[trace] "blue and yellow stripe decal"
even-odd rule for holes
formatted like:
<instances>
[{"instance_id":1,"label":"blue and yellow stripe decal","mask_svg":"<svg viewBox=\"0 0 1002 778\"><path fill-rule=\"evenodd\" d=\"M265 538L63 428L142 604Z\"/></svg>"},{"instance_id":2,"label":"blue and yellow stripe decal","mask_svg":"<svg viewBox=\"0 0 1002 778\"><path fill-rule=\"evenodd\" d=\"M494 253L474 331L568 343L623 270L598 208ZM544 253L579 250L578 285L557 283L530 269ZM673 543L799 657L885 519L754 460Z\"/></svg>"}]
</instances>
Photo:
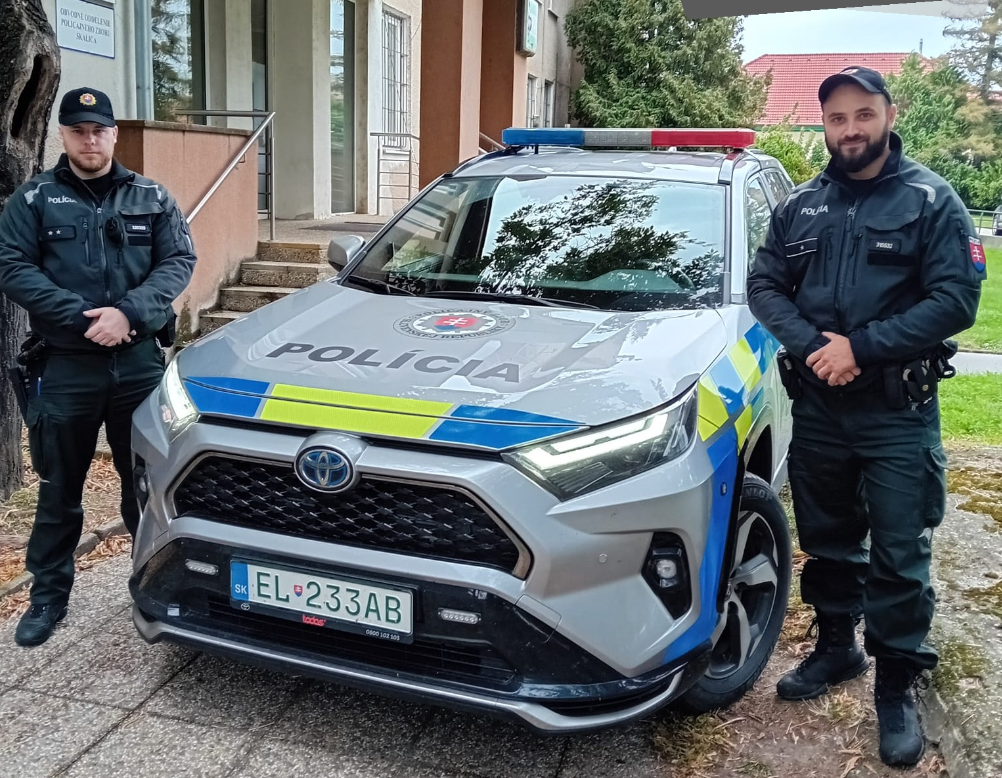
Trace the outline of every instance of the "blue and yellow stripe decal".
<instances>
[{"instance_id":1,"label":"blue and yellow stripe decal","mask_svg":"<svg viewBox=\"0 0 1002 778\"><path fill-rule=\"evenodd\" d=\"M707 446L707 453L712 469L712 501L704 551L699 570L699 584L701 603L697 620L669 646L663 658L666 663L678 659L710 639L719 617L715 607L725 552L732 502L739 486L735 484L741 450L764 405L765 389L762 379L779 349L779 342L756 322L735 345L715 363L698 383L698 433Z\"/></svg>"},{"instance_id":2,"label":"blue and yellow stripe decal","mask_svg":"<svg viewBox=\"0 0 1002 778\"><path fill-rule=\"evenodd\" d=\"M387 437L467 445L492 450L500 450L583 429L588 425L571 420L505 409L375 395L223 377L192 377L183 379L190 398L200 413L204 414Z\"/></svg>"},{"instance_id":3,"label":"blue and yellow stripe decal","mask_svg":"<svg viewBox=\"0 0 1002 778\"><path fill-rule=\"evenodd\" d=\"M760 383L779 347L778 341L756 322L701 378L698 389L698 432L701 440L707 442L731 426L736 430L738 450L742 447L764 403L764 388Z\"/></svg>"}]
</instances>

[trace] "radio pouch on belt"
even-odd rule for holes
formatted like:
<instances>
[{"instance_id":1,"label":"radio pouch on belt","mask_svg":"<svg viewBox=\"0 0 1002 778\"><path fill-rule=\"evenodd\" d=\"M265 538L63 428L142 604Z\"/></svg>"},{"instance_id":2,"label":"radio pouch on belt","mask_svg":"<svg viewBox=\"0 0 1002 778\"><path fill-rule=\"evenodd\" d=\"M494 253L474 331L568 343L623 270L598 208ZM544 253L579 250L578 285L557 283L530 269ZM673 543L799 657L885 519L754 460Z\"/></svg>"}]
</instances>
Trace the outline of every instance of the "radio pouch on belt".
<instances>
[{"instance_id":1,"label":"radio pouch on belt","mask_svg":"<svg viewBox=\"0 0 1002 778\"><path fill-rule=\"evenodd\" d=\"M891 410L900 410L906 407L908 401L905 389L903 374L903 367L899 364L893 364L883 367L883 385L886 403Z\"/></svg>"},{"instance_id":2,"label":"radio pouch on belt","mask_svg":"<svg viewBox=\"0 0 1002 778\"><path fill-rule=\"evenodd\" d=\"M937 379L929 360L917 359L905 365L903 373L904 386L911 400L921 404L932 398L937 393Z\"/></svg>"},{"instance_id":3,"label":"radio pouch on belt","mask_svg":"<svg viewBox=\"0 0 1002 778\"><path fill-rule=\"evenodd\" d=\"M176 324L177 316L172 307L168 307L166 323L155 333L155 339L158 345L161 349L165 349L169 348L174 344L176 336Z\"/></svg>"},{"instance_id":4,"label":"radio pouch on belt","mask_svg":"<svg viewBox=\"0 0 1002 778\"><path fill-rule=\"evenodd\" d=\"M776 355L781 381L790 399L795 400L800 398L803 392L800 378L797 373L791 357L785 348L780 348Z\"/></svg>"}]
</instances>

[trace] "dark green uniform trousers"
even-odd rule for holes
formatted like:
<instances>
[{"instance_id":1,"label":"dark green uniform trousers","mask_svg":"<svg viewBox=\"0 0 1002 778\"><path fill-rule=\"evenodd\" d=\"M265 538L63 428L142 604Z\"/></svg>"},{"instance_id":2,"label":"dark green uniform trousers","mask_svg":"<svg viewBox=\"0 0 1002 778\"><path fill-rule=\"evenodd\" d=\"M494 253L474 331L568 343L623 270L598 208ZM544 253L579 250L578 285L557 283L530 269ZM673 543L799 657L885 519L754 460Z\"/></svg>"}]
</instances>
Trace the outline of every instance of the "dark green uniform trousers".
<instances>
[{"instance_id":1,"label":"dark green uniform trousers","mask_svg":"<svg viewBox=\"0 0 1002 778\"><path fill-rule=\"evenodd\" d=\"M889 409L881 392L825 393L805 385L803 396L794 401L789 473L801 549L809 556L801 577L801 599L822 614L865 617L865 649L873 657L905 660L918 670L933 668L938 660L936 652L924 642L932 620L935 596L929 577L933 529L944 520L946 458L941 443L938 397L922 405L911 404L900 410Z\"/></svg>"},{"instance_id":2,"label":"dark green uniform trousers","mask_svg":"<svg viewBox=\"0 0 1002 778\"><path fill-rule=\"evenodd\" d=\"M116 470L121 478L121 516L134 537L140 516L131 473L131 426L133 413L157 386L164 371L164 357L154 340L147 340L118 352L103 354L51 354L29 367L30 389L27 418L32 465L40 479L38 504L26 555L26 568L36 577L30 593L32 604L66 604L73 583L75 571L73 553L82 533L84 513L81 503L85 479L95 453L98 434L103 421Z\"/></svg>"}]
</instances>

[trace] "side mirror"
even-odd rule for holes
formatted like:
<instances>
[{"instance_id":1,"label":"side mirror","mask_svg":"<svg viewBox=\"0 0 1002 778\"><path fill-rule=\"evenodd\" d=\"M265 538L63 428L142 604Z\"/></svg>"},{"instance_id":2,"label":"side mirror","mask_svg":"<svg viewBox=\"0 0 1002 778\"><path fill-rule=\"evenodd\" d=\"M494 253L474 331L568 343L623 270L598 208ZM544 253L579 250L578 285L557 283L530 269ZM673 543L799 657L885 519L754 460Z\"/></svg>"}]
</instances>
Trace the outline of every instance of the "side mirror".
<instances>
[{"instance_id":1,"label":"side mirror","mask_svg":"<svg viewBox=\"0 0 1002 778\"><path fill-rule=\"evenodd\" d=\"M329 243L327 255L329 264L337 271L341 271L357 254L365 244L365 240L356 235L347 235L334 238Z\"/></svg>"}]
</instances>

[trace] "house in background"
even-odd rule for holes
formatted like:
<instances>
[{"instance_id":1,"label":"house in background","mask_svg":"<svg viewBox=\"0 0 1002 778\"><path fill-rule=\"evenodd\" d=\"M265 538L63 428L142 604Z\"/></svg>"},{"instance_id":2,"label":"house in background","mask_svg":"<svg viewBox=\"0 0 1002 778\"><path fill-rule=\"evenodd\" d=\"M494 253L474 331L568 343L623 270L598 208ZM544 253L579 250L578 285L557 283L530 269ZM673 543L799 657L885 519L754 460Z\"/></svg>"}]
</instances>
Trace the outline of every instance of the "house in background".
<instances>
[{"instance_id":1,"label":"house in background","mask_svg":"<svg viewBox=\"0 0 1002 778\"><path fill-rule=\"evenodd\" d=\"M771 72L772 79L765 108L757 125L758 129L782 124L785 118L798 135L823 131L821 108L818 102L818 87L827 76L853 65L874 69L886 76L899 74L904 61L912 52L898 53L843 53L764 55L746 63L745 68L750 75L761 76ZM923 63L931 64L932 60L922 56Z\"/></svg>"}]
</instances>

